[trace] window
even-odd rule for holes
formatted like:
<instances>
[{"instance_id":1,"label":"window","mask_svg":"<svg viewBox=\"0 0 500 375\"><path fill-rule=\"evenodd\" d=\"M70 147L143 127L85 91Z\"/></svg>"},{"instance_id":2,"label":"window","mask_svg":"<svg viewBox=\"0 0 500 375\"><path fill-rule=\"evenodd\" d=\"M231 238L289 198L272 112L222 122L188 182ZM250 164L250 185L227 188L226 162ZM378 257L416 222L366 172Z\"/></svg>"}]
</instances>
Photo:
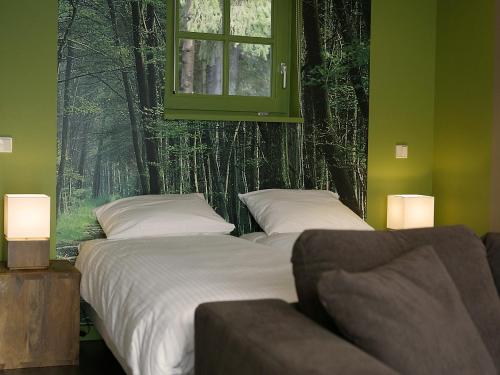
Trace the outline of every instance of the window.
<instances>
[{"instance_id":1,"label":"window","mask_svg":"<svg viewBox=\"0 0 500 375\"><path fill-rule=\"evenodd\" d=\"M165 115L167 119L268 121L277 122L301 122L299 100L297 26L298 3L294 0L170 0L168 9L167 62L166 76Z\"/></svg>"}]
</instances>

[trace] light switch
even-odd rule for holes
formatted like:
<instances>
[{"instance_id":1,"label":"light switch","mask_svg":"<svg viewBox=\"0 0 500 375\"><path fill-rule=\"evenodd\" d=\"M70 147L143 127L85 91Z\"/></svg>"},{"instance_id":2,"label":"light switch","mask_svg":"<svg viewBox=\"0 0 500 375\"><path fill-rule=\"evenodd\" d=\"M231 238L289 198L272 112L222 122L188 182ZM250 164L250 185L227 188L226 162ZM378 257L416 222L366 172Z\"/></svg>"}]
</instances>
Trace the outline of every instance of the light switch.
<instances>
[{"instance_id":1,"label":"light switch","mask_svg":"<svg viewBox=\"0 0 500 375\"><path fill-rule=\"evenodd\" d=\"M395 155L396 159L407 159L408 157L408 145L402 144L397 144L396 147L395 151Z\"/></svg>"},{"instance_id":2,"label":"light switch","mask_svg":"<svg viewBox=\"0 0 500 375\"><path fill-rule=\"evenodd\" d=\"M13 139L10 137L0 137L0 153L12 153L13 145Z\"/></svg>"}]
</instances>

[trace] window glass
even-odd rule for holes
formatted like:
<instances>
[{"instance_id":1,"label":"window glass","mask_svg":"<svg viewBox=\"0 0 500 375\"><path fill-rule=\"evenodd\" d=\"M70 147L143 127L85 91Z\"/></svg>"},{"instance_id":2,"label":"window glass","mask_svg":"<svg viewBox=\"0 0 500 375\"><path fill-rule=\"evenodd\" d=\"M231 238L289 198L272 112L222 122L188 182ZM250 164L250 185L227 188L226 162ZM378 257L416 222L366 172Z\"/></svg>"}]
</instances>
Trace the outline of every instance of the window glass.
<instances>
[{"instance_id":1,"label":"window glass","mask_svg":"<svg viewBox=\"0 0 500 375\"><path fill-rule=\"evenodd\" d=\"M187 94L201 94L222 95L223 59L223 42L219 41L184 39L179 39L179 92Z\"/></svg>"},{"instance_id":2,"label":"window glass","mask_svg":"<svg viewBox=\"0 0 500 375\"><path fill-rule=\"evenodd\" d=\"M263 96L267 97L271 96L272 61L271 54L271 46L262 44L234 43L230 43L229 95L250 96Z\"/></svg>"},{"instance_id":3,"label":"window glass","mask_svg":"<svg viewBox=\"0 0 500 375\"><path fill-rule=\"evenodd\" d=\"M223 31L223 16L224 0L179 0L179 23L180 21L179 29L182 31L204 33L208 33L221 34Z\"/></svg>"},{"instance_id":4,"label":"window glass","mask_svg":"<svg viewBox=\"0 0 500 375\"><path fill-rule=\"evenodd\" d=\"M231 13L230 29L232 35L255 37L261 37L272 38L272 0L231 0L230 15Z\"/></svg>"}]
</instances>

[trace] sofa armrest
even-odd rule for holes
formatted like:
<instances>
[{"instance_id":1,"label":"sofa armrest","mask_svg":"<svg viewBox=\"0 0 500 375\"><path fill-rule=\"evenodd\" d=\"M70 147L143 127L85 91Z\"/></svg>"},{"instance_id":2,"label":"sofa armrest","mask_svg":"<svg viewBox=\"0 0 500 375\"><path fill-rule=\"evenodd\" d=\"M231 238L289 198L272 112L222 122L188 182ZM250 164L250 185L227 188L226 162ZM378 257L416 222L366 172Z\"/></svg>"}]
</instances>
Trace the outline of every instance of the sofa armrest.
<instances>
[{"instance_id":1,"label":"sofa armrest","mask_svg":"<svg viewBox=\"0 0 500 375\"><path fill-rule=\"evenodd\" d=\"M500 296L500 233L489 233L482 237L487 250L487 256L488 260L492 273L496 286L497 290Z\"/></svg>"},{"instance_id":2,"label":"sofa armrest","mask_svg":"<svg viewBox=\"0 0 500 375\"><path fill-rule=\"evenodd\" d=\"M195 375L245 375L306 374L323 375L348 374L393 375L397 373L376 359L307 318L286 302L279 300L258 300L252 301L219 302L202 304L197 309L195 315Z\"/></svg>"}]
</instances>

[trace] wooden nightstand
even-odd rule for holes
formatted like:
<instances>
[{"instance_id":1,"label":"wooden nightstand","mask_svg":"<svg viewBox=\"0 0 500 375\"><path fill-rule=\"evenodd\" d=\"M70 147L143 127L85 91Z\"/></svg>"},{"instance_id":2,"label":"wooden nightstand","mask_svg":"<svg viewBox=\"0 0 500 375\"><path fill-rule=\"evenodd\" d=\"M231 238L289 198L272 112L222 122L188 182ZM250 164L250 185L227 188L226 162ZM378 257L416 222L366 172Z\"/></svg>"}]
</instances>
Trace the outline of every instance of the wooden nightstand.
<instances>
[{"instance_id":1,"label":"wooden nightstand","mask_svg":"<svg viewBox=\"0 0 500 375\"><path fill-rule=\"evenodd\" d=\"M51 261L48 269L36 270L8 270L4 262L0 262L0 369L72 365L77 365L79 356L79 331L80 325L79 312L80 294L79 296L80 274L68 261Z\"/></svg>"}]
</instances>

